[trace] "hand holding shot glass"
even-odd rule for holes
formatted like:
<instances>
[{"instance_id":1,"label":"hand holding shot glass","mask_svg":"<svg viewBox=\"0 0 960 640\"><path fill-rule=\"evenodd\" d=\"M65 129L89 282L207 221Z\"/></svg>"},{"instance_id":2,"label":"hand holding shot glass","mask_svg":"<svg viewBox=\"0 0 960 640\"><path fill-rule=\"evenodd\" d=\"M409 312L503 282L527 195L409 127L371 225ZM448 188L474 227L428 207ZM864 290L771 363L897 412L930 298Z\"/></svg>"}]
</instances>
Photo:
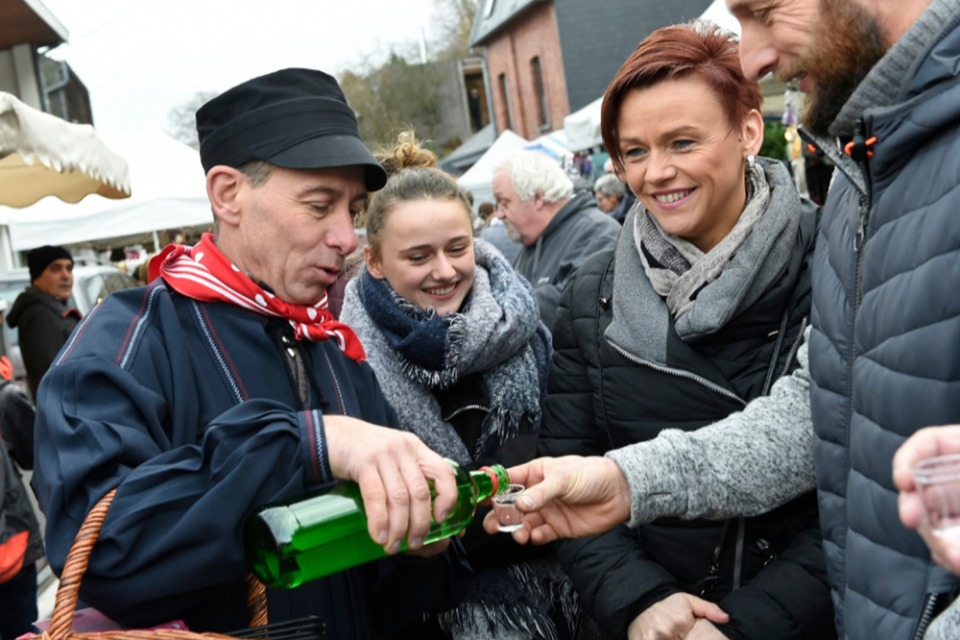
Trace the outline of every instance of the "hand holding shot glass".
<instances>
[{"instance_id":1,"label":"hand holding shot glass","mask_svg":"<svg viewBox=\"0 0 960 640\"><path fill-rule=\"evenodd\" d=\"M935 536L957 538L960 544L960 454L950 454L923 459L913 467L913 473L915 484L924 508L926 520Z\"/></svg>"},{"instance_id":2,"label":"hand holding shot glass","mask_svg":"<svg viewBox=\"0 0 960 640\"><path fill-rule=\"evenodd\" d=\"M893 458L893 481L899 491L899 516L904 525L917 530L929 548L933 559L944 568L960 575L960 425L922 428L903 443Z\"/></svg>"},{"instance_id":3,"label":"hand holding shot glass","mask_svg":"<svg viewBox=\"0 0 960 640\"><path fill-rule=\"evenodd\" d=\"M516 484L510 484L507 490L492 497L493 508L498 524L499 531L506 533L516 531L523 527L523 516L516 506L516 499L525 489L524 485Z\"/></svg>"}]
</instances>

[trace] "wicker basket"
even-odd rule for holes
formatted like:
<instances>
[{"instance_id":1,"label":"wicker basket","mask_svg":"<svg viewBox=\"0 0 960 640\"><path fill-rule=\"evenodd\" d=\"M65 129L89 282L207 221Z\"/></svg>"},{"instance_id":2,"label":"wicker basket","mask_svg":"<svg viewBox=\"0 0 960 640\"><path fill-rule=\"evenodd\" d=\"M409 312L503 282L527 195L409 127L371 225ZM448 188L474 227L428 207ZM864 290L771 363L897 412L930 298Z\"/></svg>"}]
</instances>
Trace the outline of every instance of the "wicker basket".
<instances>
[{"instance_id":1,"label":"wicker basket","mask_svg":"<svg viewBox=\"0 0 960 640\"><path fill-rule=\"evenodd\" d=\"M72 628L77 606L82 578L86 571L92 549L98 539L101 527L116 491L112 489L91 510L77 534L66 560L59 584L49 628L41 634L27 637L43 640L69 640L73 639L104 640L198 640L202 638L221 638L225 640L237 640L231 636L214 633L200 633L177 629L155 629L151 630L129 629L77 633ZM267 603L264 585L251 575L247 577L248 607L251 617L250 627L258 627L267 624Z\"/></svg>"}]
</instances>

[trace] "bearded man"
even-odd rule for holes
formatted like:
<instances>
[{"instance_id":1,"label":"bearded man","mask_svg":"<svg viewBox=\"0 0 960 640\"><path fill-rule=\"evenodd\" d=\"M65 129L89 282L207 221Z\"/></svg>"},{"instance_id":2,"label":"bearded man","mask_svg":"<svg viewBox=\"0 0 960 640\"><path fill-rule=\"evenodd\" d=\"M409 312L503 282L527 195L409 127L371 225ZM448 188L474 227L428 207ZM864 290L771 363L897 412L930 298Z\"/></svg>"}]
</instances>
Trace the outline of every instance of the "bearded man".
<instances>
[{"instance_id":1,"label":"bearded man","mask_svg":"<svg viewBox=\"0 0 960 640\"><path fill-rule=\"evenodd\" d=\"M512 480L530 487L517 505L527 513L528 526L512 535L521 542L589 535L628 520L631 526L668 516L721 518L762 513L813 487L818 489L823 542L840 638L960 638L960 605L954 605L931 626L932 617L955 600L959 581L933 563L923 539L900 521L892 473L893 454L908 437L926 426L960 423L960 303L956 294L960 273L960 16L960 0L727 0L742 27L741 62L747 76L757 79L771 72L807 94L803 125L839 169L824 206L812 273L813 301L810 332L797 357L808 364L774 385L772 393L730 418L695 432L666 431L657 439L608 453L605 459L540 459L510 471ZM686 638L722 637L701 623ZM725 489L703 492L714 482Z\"/></svg>"}]
</instances>

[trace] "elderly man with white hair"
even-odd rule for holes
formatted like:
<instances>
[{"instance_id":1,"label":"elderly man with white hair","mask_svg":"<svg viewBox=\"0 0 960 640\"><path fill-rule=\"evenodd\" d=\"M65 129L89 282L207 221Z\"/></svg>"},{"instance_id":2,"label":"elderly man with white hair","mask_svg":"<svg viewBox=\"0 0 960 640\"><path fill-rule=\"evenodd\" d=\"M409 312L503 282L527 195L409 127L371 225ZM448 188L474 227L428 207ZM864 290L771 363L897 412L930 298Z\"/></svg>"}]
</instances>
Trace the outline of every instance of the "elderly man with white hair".
<instances>
[{"instance_id":1,"label":"elderly man with white hair","mask_svg":"<svg viewBox=\"0 0 960 640\"><path fill-rule=\"evenodd\" d=\"M592 194L582 193L574 195L573 182L556 163L543 154L531 151L520 151L505 158L494 170L493 191L497 206L496 216L503 218L508 229L519 238L523 246L513 266L532 283L537 296L541 318L548 327L552 327L561 292L567 281L587 257L598 251L614 246L621 225L598 209Z\"/></svg>"}]
</instances>

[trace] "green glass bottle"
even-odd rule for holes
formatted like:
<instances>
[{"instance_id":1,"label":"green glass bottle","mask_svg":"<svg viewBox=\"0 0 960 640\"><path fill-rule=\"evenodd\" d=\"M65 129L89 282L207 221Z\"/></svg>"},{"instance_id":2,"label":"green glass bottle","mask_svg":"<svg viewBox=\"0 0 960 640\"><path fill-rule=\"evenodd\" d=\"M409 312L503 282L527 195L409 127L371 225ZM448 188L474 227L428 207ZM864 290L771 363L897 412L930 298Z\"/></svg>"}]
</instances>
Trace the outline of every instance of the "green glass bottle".
<instances>
[{"instance_id":1,"label":"green glass bottle","mask_svg":"<svg viewBox=\"0 0 960 640\"><path fill-rule=\"evenodd\" d=\"M306 498L292 504L266 507L250 518L246 524L245 533L246 553L255 573L268 587L289 589L309 581L387 556L385 550L369 536L363 503L358 484L343 481L326 493ZM495 465L468 473L454 462L448 460L455 470L459 497L447 518L441 522L432 522L425 540L427 544L455 535L465 528L473 516L478 502L507 489L509 485L509 476L503 466ZM401 551L407 548L405 539L401 544Z\"/></svg>"}]
</instances>

